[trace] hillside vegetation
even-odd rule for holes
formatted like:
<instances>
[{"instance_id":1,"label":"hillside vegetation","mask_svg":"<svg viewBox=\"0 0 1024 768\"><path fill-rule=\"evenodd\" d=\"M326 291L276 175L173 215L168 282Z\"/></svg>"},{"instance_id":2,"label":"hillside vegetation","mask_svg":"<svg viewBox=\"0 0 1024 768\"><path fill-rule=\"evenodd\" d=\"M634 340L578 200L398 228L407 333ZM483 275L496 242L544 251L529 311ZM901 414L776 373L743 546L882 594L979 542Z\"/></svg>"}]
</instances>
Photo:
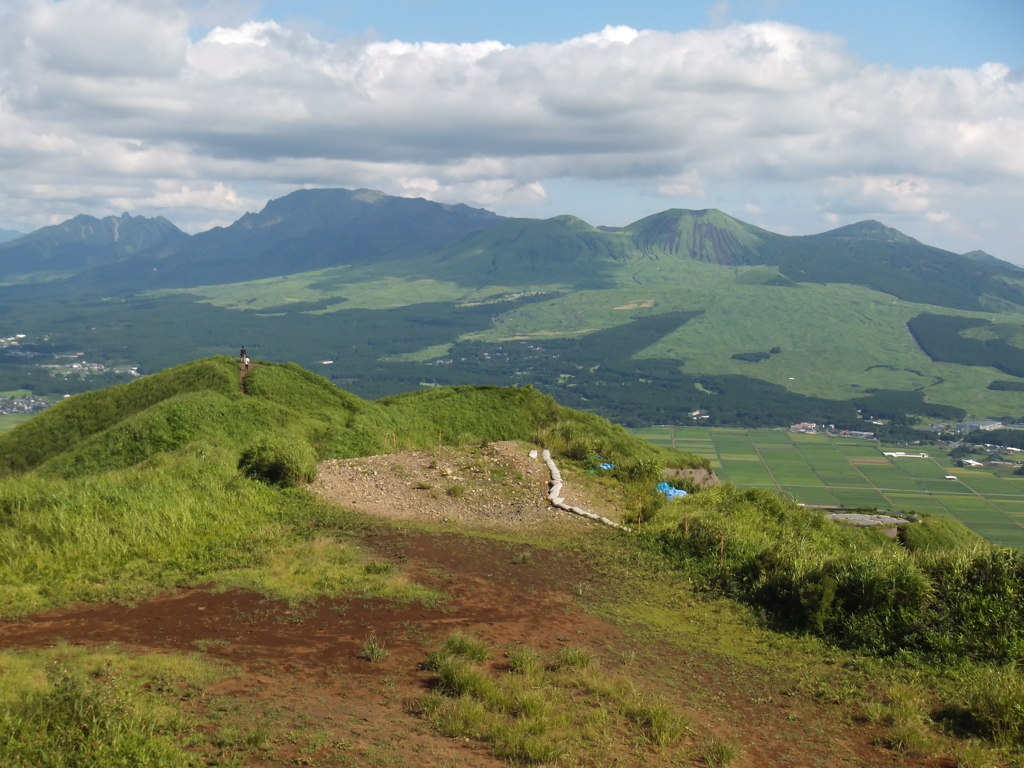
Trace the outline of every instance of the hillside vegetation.
<instances>
[{"instance_id":1,"label":"hillside vegetation","mask_svg":"<svg viewBox=\"0 0 1024 768\"><path fill-rule=\"evenodd\" d=\"M256 364L241 386L236 361L225 357L197 361L122 385L69 398L0 436L0 467L6 476L0 489L0 614L13 615L78 598L121 597L181 582L207 579L223 569L256 567L272 553L314 535L318 527L344 526L343 515L287 488L313 477L316 459L354 457L437 446L501 440L538 440L580 454L598 451L624 467L655 467L667 459L677 466L700 465L698 457L665 454L599 417L566 409L532 388L463 388L432 390L370 403L338 389L328 381L292 364ZM324 582L328 590L338 585L336 573Z\"/></svg>"},{"instance_id":2,"label":"hillside vegetation","mask_svg":"<svg viewBox=\"0 0 1024 768\"><path fill-rule=\"evenodd\" d=\"M440 596L409 581L395 568L370 561L353 542L351 533L365 523L357 515L317 500L301 486L315 474L317 459L363 456L443 445L471 446L494 440L522 440L550 448L568 468L583 470L613 464L599 480L621 489L628 521L639 531L614 539L616 558L633 570L629 579L659 583L663 573L678 573L700 592L729 596L750 607L764 625L786 632L819 637L833 645L914 671L936 706L914 715L914 725L980 737L1011 752L1024 746L1024 682L1016 665L1024 661L1024 554L982 543L951 521L925 521L899 540L874 531L841 527L774 494L720 486L695 492L682 501L668 502L653 489L667 467L706 467L704 460L647 444L598 416L574 411L531 388L455 387L366 401L293 364L256 363L243 381L232 358L203 359L107 390L71 397L0 437L0 616L14 617L77 600L137 599L180 584L243 587L300 604L322 595L376 595L429 604ZM57 677L54 690L77 685Z\"/></svg>"}]
</instances>

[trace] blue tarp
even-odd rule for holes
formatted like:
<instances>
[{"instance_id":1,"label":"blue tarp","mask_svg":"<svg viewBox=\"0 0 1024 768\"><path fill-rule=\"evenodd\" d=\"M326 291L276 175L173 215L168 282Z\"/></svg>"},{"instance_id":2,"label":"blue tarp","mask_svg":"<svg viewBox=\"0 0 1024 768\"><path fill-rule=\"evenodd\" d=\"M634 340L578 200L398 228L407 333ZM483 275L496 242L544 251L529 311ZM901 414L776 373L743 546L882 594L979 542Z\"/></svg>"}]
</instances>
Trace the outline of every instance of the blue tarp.
<instances>
[{"instance_id":1,"label":"blue tarp","mask_svg":"<svg viewBox=\"0 0 1024 768\"><path fill-rule=\"evenodd\" d=\"M688 495L686 491L678 489L666 482L660 482L657 486L657 490L666 496L669 500Z\"/></svg>"}]
</instances>

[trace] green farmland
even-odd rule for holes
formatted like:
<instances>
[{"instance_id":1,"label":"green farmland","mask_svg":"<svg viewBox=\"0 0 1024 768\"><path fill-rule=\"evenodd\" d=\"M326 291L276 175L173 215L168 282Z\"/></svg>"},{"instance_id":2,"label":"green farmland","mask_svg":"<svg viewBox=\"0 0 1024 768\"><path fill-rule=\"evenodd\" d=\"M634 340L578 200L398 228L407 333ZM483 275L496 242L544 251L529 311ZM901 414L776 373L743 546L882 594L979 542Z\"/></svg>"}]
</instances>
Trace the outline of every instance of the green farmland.
<instances>
[{"instance_id":1,"label":"green farmland","mask_svg":"<svg viewBox=\"0 0 1024 768\"><path fill-rule=\"evenodd\" d=\"M0 414L0 432L3 432L12 428L18 424L30 418L32 414L19 413L17 414Z\"/></svg>"},{"instance_id":2,"label":"green farmland","mask_svg":"<svg viewBox=\"0 0 1024 768\"><path fill-rule=\"evenodd\" d=\"M1008 469L956 468L945 452L933 445L920 448L896 448L870 441L794 433L775 429L738 429L666 426L635 430L636 434L654 443L673 447L707 457L720 478L743 488L766 488L778 490L804 504L861 507L951 515L994 543L1024 549L1024 477L1013 476ZM927 453L929 458L887 457L883 453L890 450Z\"/></svg>"}]
</instances>

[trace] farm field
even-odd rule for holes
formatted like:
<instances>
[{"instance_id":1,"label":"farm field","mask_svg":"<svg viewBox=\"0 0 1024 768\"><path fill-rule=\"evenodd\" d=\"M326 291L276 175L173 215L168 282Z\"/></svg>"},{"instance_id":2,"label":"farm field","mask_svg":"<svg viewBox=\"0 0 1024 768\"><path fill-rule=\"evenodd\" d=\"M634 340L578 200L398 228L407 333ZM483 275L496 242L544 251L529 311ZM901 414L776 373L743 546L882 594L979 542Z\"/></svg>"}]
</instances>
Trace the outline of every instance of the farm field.
<instances>
[{"instance_id":1,"label":"farm field","mask_svg":"<svg viewBox=\"0 0 1024 768\"><path fill-rule=\"evenodd\" d=\"M777 490L803 504L886 509L896 511L951 515L994 543L1024 549L1024 478L986 468L957 468L944 451L932 445L910 450L864 440L795 433L780 429L744 429L663 426L634 430L635 434L653 442L708 457L719 478L743 488L767 488ZM928 453L928 458L890 457L883 453L892 450Z\"/></svg>"},{"instance_id":2,"label":"farm field","mask_svg":"<svg viewBox=\"0 0 1024 768\"><path fill-rule=\"evenodd\" d=\"M19 414L0 414L0 432L3 432L12 428L18 424L30 418L32 414Z\"/></svg>"}]
</instances>

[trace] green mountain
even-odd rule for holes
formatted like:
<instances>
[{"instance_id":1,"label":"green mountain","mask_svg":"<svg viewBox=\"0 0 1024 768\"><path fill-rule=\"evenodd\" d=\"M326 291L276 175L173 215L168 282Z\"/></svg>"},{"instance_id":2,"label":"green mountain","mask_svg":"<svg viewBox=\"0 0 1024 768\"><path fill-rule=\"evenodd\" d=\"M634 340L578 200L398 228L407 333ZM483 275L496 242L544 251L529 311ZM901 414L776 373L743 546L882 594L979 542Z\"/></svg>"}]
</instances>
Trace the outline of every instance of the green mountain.
<instances>
[{"instance_id":1,"label":"green mountain","mask_svg":"<svg viewBox=\"0 0 1024 768\"><path fill-rule=\"evenodd\" d=\"M125 274L123 268L101 271L87 277L98 284L115 284L134 277L136 287L162 288L227 283L291 274L341 265L363 264L419 256L498 222L501 218L491 212L462 205L444 205L417 199L392 197L370 190L300 190L268 203L261 212L246 214L230 226L199 233L161 255L156 263Z\"/></svg>"},{"instance_id":2,"label":"green mountain","mask_svg":"<svg viewBox=\"0 0 1024 768\"><path fill-rule=\"evenodd\" d=\"M0 282L15 279L30 282L34 279L49 279L55 275L74 275L98 266L143 257L187 239L187 235L163 217L149 218L125 213L119 217L107 217L103 219L82 215L57 225L49 226L7 242L0 243Z\"/></svg>"},{"instance_id":3,"label":"green mountain","mask_svg":"<svg viewBox=\"0 0 1024 768\"><path fill-rule=\"evenodd\" d=\"M670 210L639 220L624 229L641 253L650 257L671 256L686 259L693 259L723 266L737 266L764 263L759 254L766 239L773 237L771 233L735 219L717 210L690 211L682 210Z\"/></svg>"},{"instance_id":4,"label":"green mountain","mask_svg":"<svg viewBox=\"0 0 1024 768\"><path fill-rule=\"evenodd\" d=\"M795 282L844 283L868 287L913 303L934 305L955 309L984 311L1005 308L1018 312L1024 304L1024 287L1021 282L1024 271L1005 262L984 262L925 245L877 222L862 222L818 235L772 240L761 252L765 263L777 265L782 273Z\"/></svg>"},{"instance_id":5,"label":"green mountain","mask_svg":"<svg viewBox=\"0 0 1024 768\"><path fill-rule=\"evenodd\" d=\"M417 274L436 279L446 279L467 287L480 288L491 285L542 285L581 288L598 288L607 286L613 275L634 253L627 239L598 229L575 217L560 216L548 220L506 219L480 232L447 245L416 264Z\"/></svg>"},{"instance_id":6,"label":"green mountain","mask_svg":"<svg viewBox=\"0 0 1024 768\"><path fill-rule=\"evenodd\" d=\"M26 339L0 349L0 390L26 389L58 394L111 382L74 376L58 356L79 354L87 360L151 372L203 355L222 354L244 344L264 359L294 359L362 396L376 397L433 385L533 383L572 405L635 424L687 420L693 411L704 411L713 423L765 425L810 420L854 425L865 415L902 422L1019 415L1017 356L1024 356L1024 270L999 260L959 255L918 242L878 222L864 222L799 238L777 235L714 210L661 212L620 228L595 227L571 215L542 220L502 218L484 210L393 197L365 190L300 190L226 227L195 235L131 240L83 225L83 217L0 246L0 264L8 263L8 287L0 286L0 326ZM61 256L81 250L88 258Z\"/></svg>"},{"instance_id":7,"label":"green mountain","mask_svg":"<svg viewBox=\"0 0 1024 768\"><path fill-rule=\"evenodd\" d=\"M974 250L963 254L964 258L985 263L993 264L997 264L1003 267L1012 267L1013 265L981 250Z\"/></svg>"}]
</instances>

